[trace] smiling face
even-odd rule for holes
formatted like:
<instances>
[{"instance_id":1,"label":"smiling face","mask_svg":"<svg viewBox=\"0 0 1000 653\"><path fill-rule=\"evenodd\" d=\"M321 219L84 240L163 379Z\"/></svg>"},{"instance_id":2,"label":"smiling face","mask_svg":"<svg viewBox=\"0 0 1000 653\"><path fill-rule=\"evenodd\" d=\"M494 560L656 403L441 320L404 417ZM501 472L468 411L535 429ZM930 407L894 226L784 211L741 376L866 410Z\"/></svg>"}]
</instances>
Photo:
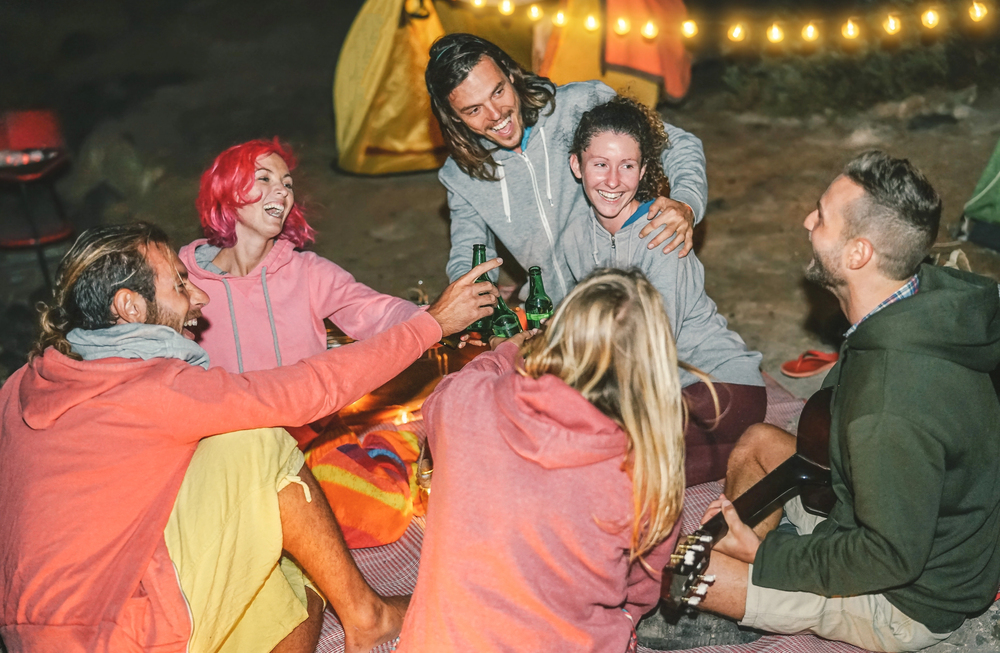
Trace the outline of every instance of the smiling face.
<instances>
[{"instance_id":1,"label":"smiling face","mask_svg":"<svg viewBox=\"0 0 1000 653\"><path fill-rule=\"evenodd\" d=\"M814 256L805 269L805 275L808 280L830 289L846 285L846 279L843 272L844 265L842 260L847 240L846 235L846 212L854 202L861 199L865 191L848 177L840 176L830 185L817 204L817 208L805 218L804 227L808 230Z\"/></svg>"},{"instance_id":2,"label":"smiling face","mask_svg":"<svg viewBox=\"0 0 1000 653\"><path fill-rule=\"evenodd\" d=\"M604 226L613 233L630 217L639 204L635 197L646 169L640 165L641 159L640 146L633 137L615 132L601 132L594 135L580 157L573 154L570 158L570 165L575 176L582 181L584 192Z\"/></svg>"},{"instance_id":3,"label":"smiling face","mask_svg":"<svg viewBox=\"0 0 1000 653\"><path fill-rule=\"evenodd\" d=\"M155 305L146 307L145 323L162 325L170 327L188 339L194 339L194 335L188 328L195 326L201 315L201 308L209 303L208 296L198 287L189 281L187 267L180 260L172 248L164 246L152 246L147 253L147 259L155 275Z\"/></svg>"},{"instance_id":4,"label":"smiling face","mask_svg":"<svg viewBox=\"0 0 1000 653\"><path fill-rule=\"evenodd\" d=\"M290 172L285 162L279 155L274 153L257 158L254 184L249 197L259 194L259 200L237 209L238 219L236 226L237 241L246 237L258 237L270 240L275 238L281 233L287 218L294 204L294 194Z\"/></svg>"},{"instance_id":5,"label":"smiling face","mask_svg":"<svg viewBox=\"0 0 1000 653\"><path fill-rule=\"evenodd\" d=\"M520 150L520 144L524 131L520 110L520 99L509 77L505 76L500 68L491 58L484 56L469 73L465 80L454 89L448 97L451 107L469 129L504 148Z\"/></svg>"}]
</instances>

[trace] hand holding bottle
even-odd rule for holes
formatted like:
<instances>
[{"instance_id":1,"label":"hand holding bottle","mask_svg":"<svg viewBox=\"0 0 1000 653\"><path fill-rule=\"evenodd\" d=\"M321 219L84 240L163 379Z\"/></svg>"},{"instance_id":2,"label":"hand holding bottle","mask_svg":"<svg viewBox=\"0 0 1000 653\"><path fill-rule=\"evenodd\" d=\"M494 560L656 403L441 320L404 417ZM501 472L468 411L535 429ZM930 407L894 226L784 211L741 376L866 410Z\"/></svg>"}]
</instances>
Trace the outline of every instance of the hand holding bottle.
<instances>
[{"instance_id":1,"label":"hand holding bottle","mask_svg":"<svg viewBox=\"0 0 1000 653\"><path fill-rule=\"evenodd\" d=\"M446 288L441 295L428 309L428 313L438 321L445 336L463 331L469 324L481 318L492 315L500 291L489 281L477 281L478 277L502 265L502 259L496 258L478 265Z\"/></svg>"}]
</instances>

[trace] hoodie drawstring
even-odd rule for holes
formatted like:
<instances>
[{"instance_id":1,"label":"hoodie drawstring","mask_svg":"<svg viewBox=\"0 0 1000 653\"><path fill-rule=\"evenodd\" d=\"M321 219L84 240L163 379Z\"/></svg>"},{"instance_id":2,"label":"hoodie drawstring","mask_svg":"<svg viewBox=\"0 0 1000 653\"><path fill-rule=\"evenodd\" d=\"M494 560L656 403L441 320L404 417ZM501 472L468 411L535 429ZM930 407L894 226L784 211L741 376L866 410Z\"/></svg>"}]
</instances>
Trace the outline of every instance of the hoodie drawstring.
<instances>
[{"instance_id":1,"label":"hoodie drawstring","mask_svg":"<svg viewBox=\"0 0 1000 653\"><path fill-rule=\"evenodd\" d=\"M237 354L238 369L240 373L244 372L240 341L231 290L230 286L227 280L223 276L222 281L226 290L229 309Z\"/></svg>"},{"instance_id":2,"label":"hoodie drawstring","mask_svg":"<svg viewBox=\"0 0 1000 653\"><path fill-rule=\"evenodd\" d=\"M277 364L278 368L282 365L282 361L276 329L272 308L269 296L266 278L267 267L263 265L261 273L261 278L264 297L271 329Z\"/></svg>"},{"instance_id":3,"label":"hoodie drawstring","mask_svg":"<svg viewBox=\"0 0 1000 653\"><path fill-rule=\"evenodd\" d=\"M509 196L506 182L504 169L502 164L497 166L500 180L502 196L502 201L505 215L508 223L511 223L511 216Z\"/></svg>"},{"instance_id":4,"label":"hoodie drawstring","mask_svg":"<svg viewBox=\"0 0 1000 653\"><path fill-rule=\"evenodd\" d=\"M550 173L550 167L549 156L547 148L547 143L545 137L544 127L539 126L539 130L543 147L544 155L546 166L546 182L547 198L551 207L554 207L552 196Z\"/></svg>"}]
</instances>

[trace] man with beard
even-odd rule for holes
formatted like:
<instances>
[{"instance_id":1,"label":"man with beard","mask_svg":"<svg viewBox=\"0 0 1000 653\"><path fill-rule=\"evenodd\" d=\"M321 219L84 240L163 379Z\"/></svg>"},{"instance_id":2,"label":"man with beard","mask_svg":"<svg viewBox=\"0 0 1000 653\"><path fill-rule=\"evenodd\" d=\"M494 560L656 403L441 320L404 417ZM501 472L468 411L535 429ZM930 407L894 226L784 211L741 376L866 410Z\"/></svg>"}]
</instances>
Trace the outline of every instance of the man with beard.
<instances>
[{"instance_id":1,"label":"man with beard","mask_svg":"<svg viewBox=\"0 0 1000 653\"><path fill-rule=\"evenodd\" d=\"M996 282L973 274L921 263L937 235L942 201L923 175L906 161L871 151L850 162L805 220L814 252L805 276L833 292L851 324L838 361L823 383L832 389L830 447L831 477L836 503L826 520L806 512L797 497L783 505L789 525L775 530L782 511L777 511L753 530L744 525L726 496L736 497L795 452L795 437L773 426L757 425L745 433L730 458L724 495L709 508L705 519L722 510L730 530L714 549L707 573L717 578L700 607L739 620L741 625L776 633L810 633L877 651L918 650L939 642L994 600L1000 580L1000 436L1000 406L991 377L1000 361L1000 307Z\"/></svg>"},{"instance_id":2,"label":"man with beard","mask_svg":"<svg viewBox=\"0 0 1000 653\"><path fill-rule=\"evenodd\" d=\"M451 221L451 251L446 270L450 279L457 279L469 269L473 244L485 242L489 256L495 251L497 238L524 268L541 266L545 290L557 304L578 281L569 277L564 257L564 235L571 230L590 231L590 210L580 184L569 167L569 148L582 113L616 96L614 90L598 81L571 83L557 88L551 81L522 69L509 55L494 44L472 35L459 33L444 36L432 46L425 79L432 106L450 155L438 176L448 192ZM648 210L649 223L638 235L642 239L663 225L664 229L643 246L652 248L673 237L663 252L677 251L683 257L693 247L692 228L704 216L707 193L704 151L700 139L675 126L664 125L670 143L661 157L671 197L659 197Z\"/></svg>"},{"instance_id":3,"label":"man with beard","mask_svg":"<svg viewBox=\"0 0 1000 653\"><path fill-rule=\"evenodd\" d=\"M208 366L208 357L188 332L209 298L188 280L185 267L158 228L143 223L99 228L83 233L61 262L54 301L42 314L42 334L26 366L14 373L0 391L0 635L10 651L314 651L318 639L324 595L344 625L347 651L365 651L398 635L407 597L378 597L356 568L323 493L289 434L271 425L301 425L334 412L395 376L439 339L490 313L496 289L470 275L450 286L429 309L366 340L280 368L237 375ZM472 271L479 275L501 264L494 259Z\"/></svg>"}]
</instances>

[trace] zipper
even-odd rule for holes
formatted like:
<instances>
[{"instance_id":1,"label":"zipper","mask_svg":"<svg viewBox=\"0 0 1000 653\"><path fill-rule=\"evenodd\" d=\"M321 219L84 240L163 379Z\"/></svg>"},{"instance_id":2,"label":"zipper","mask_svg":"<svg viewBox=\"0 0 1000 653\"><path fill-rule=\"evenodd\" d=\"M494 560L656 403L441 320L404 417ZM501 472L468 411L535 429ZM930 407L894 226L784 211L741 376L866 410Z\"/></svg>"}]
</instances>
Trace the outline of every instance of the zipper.
<instances>
[{"instance_id":1,"label":"zipper","mask_svg":"<svg viewBox=\"0 0 1000 653\"><path fill-rule=\"evenodd\" d=\"M554 238L545 213L534 169L530 160L524 152L517 154L524 160L530 176L538 210L542 225L550 245L550 249L553 253L554 260ZM566 283L559 265L553 265L564 294L568 292Z\"/></svg>"}]
</instances>

